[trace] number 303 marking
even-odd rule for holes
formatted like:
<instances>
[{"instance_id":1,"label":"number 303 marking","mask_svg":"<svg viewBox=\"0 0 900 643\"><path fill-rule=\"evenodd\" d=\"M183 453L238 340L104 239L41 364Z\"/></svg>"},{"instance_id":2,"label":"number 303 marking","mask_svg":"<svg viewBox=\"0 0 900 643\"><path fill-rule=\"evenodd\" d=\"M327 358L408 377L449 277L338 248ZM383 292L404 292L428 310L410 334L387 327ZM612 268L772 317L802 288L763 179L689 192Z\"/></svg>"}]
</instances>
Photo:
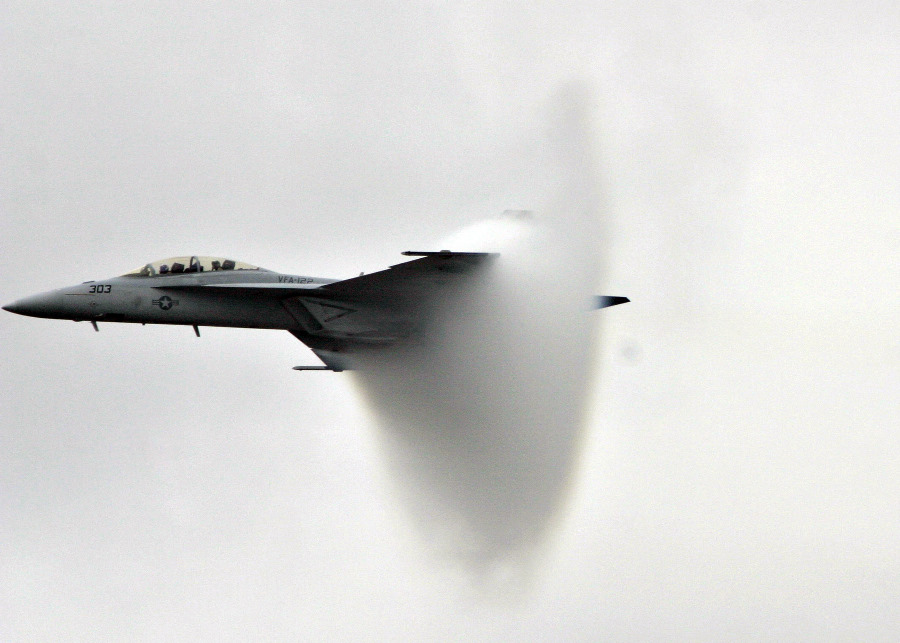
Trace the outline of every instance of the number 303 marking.
<instances>
[{"instance_id":1,"label":"number 303 marking","mask_svg":"<svg viewBox=\"0 0 900 643\"><path fill-rule=\"evenodd\" d=\"M101 284L97 285L91 285L88 293L97 294L106 294L111 292L111 285L107 284Z\"/></svg>"}]
</instances>

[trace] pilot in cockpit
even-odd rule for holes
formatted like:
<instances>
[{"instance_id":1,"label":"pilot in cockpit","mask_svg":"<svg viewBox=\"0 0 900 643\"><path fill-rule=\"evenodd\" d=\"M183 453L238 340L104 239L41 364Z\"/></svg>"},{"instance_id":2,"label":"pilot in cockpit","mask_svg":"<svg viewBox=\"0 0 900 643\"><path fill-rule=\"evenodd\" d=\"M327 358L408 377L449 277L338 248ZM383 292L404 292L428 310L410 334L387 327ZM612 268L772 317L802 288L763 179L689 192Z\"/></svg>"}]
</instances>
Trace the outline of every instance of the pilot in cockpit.
<instances>
[{"instance_id":1,"label":"pilot in cockpit","mask_svg":"<svg viewBox=\"0 0 900 643\"><path fill-rule=\"evenodd\" d=\"M167 276L188 273L199 273L212 271L255 270L260 270L260 268L241 262L237 262L231 259L193 256L180 256L145 264L140 268L126 274L125 276L137 276L144 277Z\"/></svg>"}]
</instances>

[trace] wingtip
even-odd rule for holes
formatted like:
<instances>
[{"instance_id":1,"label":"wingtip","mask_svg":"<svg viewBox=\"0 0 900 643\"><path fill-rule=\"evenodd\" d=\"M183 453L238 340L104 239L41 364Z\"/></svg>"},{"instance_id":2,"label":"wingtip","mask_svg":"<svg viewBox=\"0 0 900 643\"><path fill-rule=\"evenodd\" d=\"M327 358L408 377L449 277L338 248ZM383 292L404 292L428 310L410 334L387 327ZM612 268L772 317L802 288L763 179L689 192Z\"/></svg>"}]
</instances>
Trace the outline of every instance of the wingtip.
<instances>
[{"instance_id":1,"label":"wingtip","mask_svg":"<svg viewBox=\"0 0 900 643\"><path fill-rule=\"evenodd\" d=\"M407 256L450 256L454 254L462 254L460 253L455 253L447 249L443 249L439 251L405 251L400 254Z\"/></svg>"},{"instance_id":2,"label":"wingtip","mask_svg":"<svg viewBox=\"0 0 900 643\"><path fill-rule=\"evenodd\" d=\"M404 256L431 257L441 257L445 258L458 257L494 257L499 256L499 253L491 252L472 252L460 251L460 252L444 249L439 251L405 251L401 253Z\"/></svg>"}]
</instances>

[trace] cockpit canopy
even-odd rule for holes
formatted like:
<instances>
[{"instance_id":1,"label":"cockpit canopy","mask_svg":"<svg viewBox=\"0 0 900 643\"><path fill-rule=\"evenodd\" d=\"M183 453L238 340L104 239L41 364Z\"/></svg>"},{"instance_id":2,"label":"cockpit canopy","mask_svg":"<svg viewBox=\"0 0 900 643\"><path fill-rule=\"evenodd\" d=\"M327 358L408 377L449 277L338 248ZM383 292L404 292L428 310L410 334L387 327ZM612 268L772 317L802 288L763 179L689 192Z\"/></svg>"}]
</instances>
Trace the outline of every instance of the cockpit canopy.
<instances>
[{"instance_id":1,"label":"cockpit canopy","mask_svg":"<svg viewBox=\"0 0 900 643\"><path fill-rule=\"evenodd\" d=\"M220 257L198 256L183 256L170 258L152 262L127 273L122 276L137 277L151 277L175 274L232 270L265 270L256 266L246 263Z\"/></svg>"}]
</instances>

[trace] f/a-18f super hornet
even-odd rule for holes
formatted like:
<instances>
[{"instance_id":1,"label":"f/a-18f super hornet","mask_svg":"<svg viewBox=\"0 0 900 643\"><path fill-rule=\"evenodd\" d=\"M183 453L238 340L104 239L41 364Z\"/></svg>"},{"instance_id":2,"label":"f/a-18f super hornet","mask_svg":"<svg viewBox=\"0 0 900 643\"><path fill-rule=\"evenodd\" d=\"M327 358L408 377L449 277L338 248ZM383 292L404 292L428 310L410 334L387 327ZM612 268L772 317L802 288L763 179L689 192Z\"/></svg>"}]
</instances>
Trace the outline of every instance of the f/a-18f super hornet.
<instances>
[{"instance_id":1,"label":"f/a-18f super hornet","mask_svg":"<svg viewBox=\"0 0 900 643\"><path fill-rule=\"evenodd\" d=\"M423 326L434 303L461 286L496 255L489 253L455 252L444 250L437 252L403 252L407 256L419 257L381 271L344 280L279 273L231 259L201 256L183 256L153 262L120 276L81 284L28 297L3 306L4 310L28 316L91 322L96 331L98 322L113 322L191 325L199 337L199 326L285 329L305 344L324 362L322 366L297 366L297 370L348 370L354 368L354 355L367 350L389 346L415 335ZM602 308L630 301L624 297L595 297L594 308Z\"/></svg>"}]
</instances>

